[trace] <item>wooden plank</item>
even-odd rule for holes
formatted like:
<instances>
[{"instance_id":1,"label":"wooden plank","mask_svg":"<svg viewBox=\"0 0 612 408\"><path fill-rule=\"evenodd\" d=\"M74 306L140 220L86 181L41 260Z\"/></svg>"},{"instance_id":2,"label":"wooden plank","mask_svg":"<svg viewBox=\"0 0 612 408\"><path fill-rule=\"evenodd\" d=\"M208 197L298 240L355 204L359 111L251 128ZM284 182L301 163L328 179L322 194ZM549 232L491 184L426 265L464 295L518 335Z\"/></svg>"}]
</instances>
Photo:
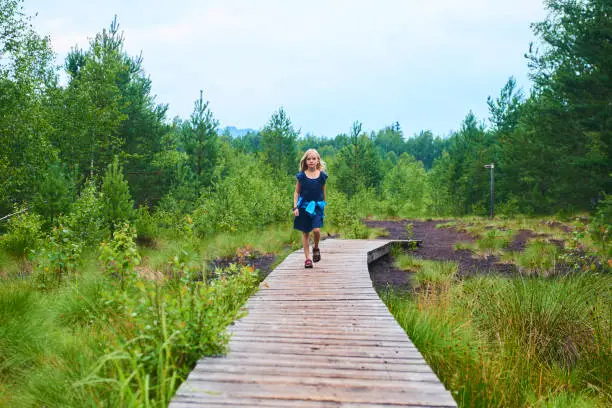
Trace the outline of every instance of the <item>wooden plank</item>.
<instances>
[{"instance_id":1,"label":"wooden plank","mask_svg":"<svg viewBox=\"0 0 612 408\"><path fill-rule=\"evenodd\" d=\"M383 319L387 317L381 312L374 312L364 311L360 312L356 311L338 312L334 313L334 310L310 311L302 311L297 310L293 311L288 311L278 312L271 317L269 313L261 312L256 312L252 313L252 318L260 318L265 322L279 320L288 321L292 319L300 319L329 320L329 321L350 319L356 321L360 321L370 319Z\"/></svg>"},{"instance_id":2,"label":"wooden plank","mask_svg":"<svg viewBox=\"0 0 612 408\"><path fill-rule=\"evenodd\" d=\"M281 321L268 320L264 322L249 322L245 321L234 325L236 330L242 327L250 328L263 326L273 330L283 328L290 328L295 331L303 330L307 330L311 328L317 329L330 328L328 329L338 328L338 330L347 330L352 331L362 329L373 332L390 333L402 333L401 327L390 327L383 322L378 323L374 322L354 321L331 321L310 319L312 320L303 320Z\"/></svg>"},{"instance_id":3,"label":"wooden plank","mask_svg":"<svg viewBox=\"0 0 612 408\"><path fill-rule=\"evenodd\" d=\"M212 381L193 381L184 387L179 396L185 398L201 399L205 407L208 395L227 396L235 398L263 398L276 399L325 401L347 403L387 404L392 404L397 401L407 401L418 406L457 407L449 393L445 392L444 388L429 389L421 390L418 386L389 389L380 389L365 386L361 387L337 385L328 385L324 383L312 384L305 384L289 387L284 384L273 384L239 383L228 392L228 387L231 383Z\"/></svg>"},{"instance_id":4,"label":"wooden plank","mask_svg":"<svg viewBox=\"0 0 612 408\"><path fill-rule=\"evenodd\" d=\"M399 340L388 340L354 339L352 340L344 338L327 339L323 338L305 338L305 336L295 337L263 336L257 336L249 335L245 336L235 335L231 338L232 345L238 343L243 343L250 344L254 342L284 344L317 345L341 345L351 347L365 346L386 347L406 346L415 349L415 347L411 342Z\"/></svg>"},{"instance_id":5,"label":"wooden plank","mask_svg":"<svg viewBox=\"0 0 612 408\"><path fill-rule=\"evenodd\" d=\"M354 340L372 342L381 341L395 341L408 342L412 344L410 340L400 334L386 334L368 333L362 334L331 331L320 331L308 330L310 331L300 333L299 338L303 340L330 340L349 341ZM232 340L244 338L245 339L254 339L261 338L262 340L272 338L288 338L292 339L296 337L296 333L291 331L286 331L276 330L272 332L268 330L258 330L241 330L238 332L229 331Z\"/></svg>"},{"instance_id":6,"label":"wooden plank","mask_svg":"<svg viewBox=\"0 0 612 408\"><path fill-rule=\"evenodd\" d=\"M421 358L406 358L382 359L371 357L339 356L331 356L309 355L296 358L296 354L287 354L283 353L275 354L273 360L269 353L253 353L236 351L222 357L209 357L201 359L196 368L205 367L209 364L213 364L220 359L225 362L237 365L261 365L303 367L328 367L332 366L340 368L366 369L378 371L383 370L413 372L432 372L431 368Z\"/></svg>"},{"instance_id":7,"label":"wooden plank","mask_svg":"<svg viewBox=\"0 0 612 408\"><path fill-rule=\"evenodd\" d=\"M261 308L246 308L246 309L252 317L256 314L269 316L274 314L295 313L307 314L312 313L321 313L336 312L340 314L350 315L351 313L358 314L364 313L375 314L380 314L389 313L388 309L380 305L367 305L353 303L341 304L328 304L322 303L317 305L310 302L296 307L295 303L291 304L282 304L280 303L274 304L274 310L264 310ZM268 301L267 305L272 305Z\"/></svg>"},{"instance_id":8,"label":"wooden plank","mask_svg":"<svg viewBox=\"0 0 612 408\"><path fill-rule=\"evenodd\" d=\"M399 358L423 358L415 348L401 347L387 347L363 346L347 348L347 347L320 344L303 347L299 345L283 344L274 344L264 343L252 344L232 343L231 350L253 353L268 354L273 357L275 353L279 353L292 354L296 356L312 355L325 356L371 357L372 358L390 359Z\"/></svg>"},{"instance_id":9,"label":"wooden plank","mask_svg":"<svg viewBox=\"0 0 612 408\"><path fill-rule=\"evenodd\" d=\"M283 296L310 297L326 297L339 298L347 296L355 296L362 297L365 295L370 295L374 299L378 299L375 290L370 291L361 289L335 289L331 288L327 289L323 289L307 287L303 287L295 290L277 289L263 289L254 297L257 299L268 296L275 298L282 298Z\"/></svg>"},{"instance_id":10,"label":"wooden plank","mask_svg":"<svg viewBox=\"0 0 612 408\"><path fill-rule=\"evenodd\" d=\"M366 294L364 295L342 296L333 299L322 296L314 297L310 297L305 295L301 295L297 298L293 298L289 296L285 297L279 296L280 297L270 298L260 297L256 300L265 301L276 301L299 302L328 301L332 302L333 301L339 302L340 301L361 301L376 300L375 295ZM249 301L249 304L253 303Z\"/></svg>"},{"instance_id":11,"label":"wooden plank","mask_svg":"<svg viewBox=\"0 0 612 408\"><path fill-rule=\"evenodd\" d=\"M194 399L187 398L175 399L171 406L174 408L190 408L206 406L208 408L247 407L259 407L274 408L281 407L285 408L289 407L294 408L330 408L335 407L368 408L379 407L382 405L374 404L367 404L355 403L345 404L335 401L319 401L291 399L267 398L234 398L225 396L221 397L211 395L206 397L205 406L201 399L194 398ZM405 402L403 403L384 404L385 407L403 407L436 408L435 406L427 405L417 405Z\"/></svg>"},{"instance_id":12,"label":"wooden plank","mask_svg":"<svg viewBox=\"0 0 612 408\"><path fill-rule=\"evenodd\" d=\"M334 357L311 356L307 358L295 359L295 355L280 354L273 359L255 354L233 352L229 355L224 357L208 358L202 359L195 369L199 370L212 371L226 366L247 368L252 366L257 367L263 367L299 369L309 369L312 375L316 375L317 369L353 370L379 372L379 371L395 373L420 373L433 374L431 368L421 360L416 359L408 360L394 360L388 361L371 358L347 357Z\"/></svg>"},{"instance_id":13,"label":"wooden plank","mask_svg":"<svg viewBox=\"0 0 612 408\"><path fill-rule=\"evenodd\" d=\"M322 308L318 309L310 307L311 308L283 308L272 313L269 311L246 309L249 313L249 320L253 320L258 317L264 321L272 316L282 316L286 317L296 315L305 317L310 316L322 316L326 318L334 316L351 317L360 317L365 320L370 319L379 319L385 317L385 311L388 315L389 311L370 309L344 308L336 310L333 308ZM242 319L246 320L246 317Z\"/></svg>"},{"instance_id":14,"label":"wooden plank","mask_svg":"<svg viewBox=\"0 0 612 408\"><path fill-rule=\"evenodd\" d=\"M298 333L301 331L316 330L332 330L337 329L338 332L360 332L360 331L372 333L391 334L400 334L404 331L399 327L390 327L382 322L379 324L374 324L361 321L359 322L345 322L317 321L307 321L277 322L273 321L259 322L250 322L246 321L235 324L233 327L237 330L244 328L251 330L260 327L265 327L271 330L278 330L282 329L289 330Z\"/></svg>"},{"instance_id":15,"label":"wooden plank","mask_svg":"<svg viewBox=\"0 0 612 408\"><path fill-rule=\"evenodd\" d=\"M327 282L320 279L316 284L317 288L322 289L368 289L372 288L372 283L363 281L365 283L340 281L336 282ZM273 281L267 281L261 284L260 285L260 290L269 289L269 290L282 289L286 290L289 289L299 289L304 287L302 283L308 282L312 285L313 283L311 279L305 279L303 281L291 282L287 282L280 280L276 283Z\"/></svg>"},{"instance_id":16,"label":"wooden plank","mask_svg":"<svg viewBox=\"0 0 612 408\"><path fill-rule=\"evenodd\" d=\"M296 307L297 302L301 302L301 306L318 308L319 306L324 307L358 307L370 309L374 308L387 309L383 302L379 299L373 297L376 295L367 295L367 299L353 299L355 298L346 299L346 296L337 296L319 297L311 296L310 301L308 296L304 294L296 294L297 300L290 300L290 297L276 297L272 294L268 294L264 297L253 297L246 303L245 307L251 309L256 305L261 305L258 307L265 307L260 304L265 305L270 313L274 313L274 309L269 309L270 306L274 305L278 307Z\"/></svg>"},{"instance_id":17,"label":"wooden plank","mask_svg":"<svg viewBox=\"0 0 612 408\"><path fill-rule=\"evenodd\" d=\"M307 309L318 310L330 309L339 310L379 310L388 311L388 308L381 302L336 302L332 303L328 301L322 301L318 303L314 302L310 302L302 304L299 310L309 310ZM269 313L273 313L275 311L290 310L296 310L295 303L291 302L276 302L274 311L268 311ZM270 300L265 305L271 305ZM258 310L252 309L251 311L260 311Z\"/></svg>"},{"instance_id":18,"label":"wooden plank","mask_svg":"<svg viewBox=\"0 0 612 408\"><path fill-rule=\"evenodd\" d=\"M342 313L335 314L322 311L316 311L318 312L306 313L299 313L295 312L279 313L272 314L264 312L252 312L253 317L248 320L259 320L263 323L268 323L274 321L285 321L318 322L322 321L327 322L335 322L337 321L349 323L355 322L369 324L379 324L382 322L395 322L389 314L385 315L381 313L365 315L361 315L354 312Z\"/></svg>"},{"instance_id":19,"label":"wooden plank","mask_svg":"<svg viewBox=\"0 0 612 408\"><path fill-rule=\"evenodd\" d=\"M396 371L347 368L338 368L332 365L326 366L318 366L314 371L312 367L279 366L244 364L224 364L208 364L193 370L194 375L198 374L195 378L202 379L209 378L222 380L222 374L243 374L253 379L257 380L260 375L272 375L290 378L304 377L311 378L345 379L383 381L403 381L439 383L437 376L432 372Z\"/></svg>"},{"instance_id":20,"label":"wooden plank","mask_svg":"<svg viewBox=\"0 0 612 408\"><path fill-rule=\"evenodd\" d=\"M302 330L306 330L310 327L320 328L324 327L328 328L336 326L346 328L352 327L373 328L383 331L386 333L400 333L401 329L392 329L385 327L385 321L369 324L363 322L363 319L356 318L352 320L345 318L322 319L310 318L302 318L299 316L293 316L289 318L284 318L280 316L275 316L274 318L266 319L265 323L263 323L271 329L287 325L298 330L301 325ZM242 326L234 326L238 328Z\"/></svg>"},{"instance_id":21,"label":"wooden plank","mask_svg":"<svg viewBox=\"0 0 612 408\"><path fill-rule=\"evenodd\" d=\"M221 383L232 383L266 385L279 385L290 387L305 385L319 386L320 385L351 388L367 388L379 390L413 390L428 393L443 391L444 388L435 375L430 376L430 381L425 380L416 373L417 379L391 379L381 373L365 378L346 376L330 375L310 376L308 370L296 370L294 375L287 375L280 373L271 373L272 370L265 370L255 376L251 372L238 371L232 372L218 371L212 372L196 369L189 376L190 381L196 382Z\"/></svg>"},{"instance_id":22,"label":"wooden plank","mask_svg":"<svg viewBox=\"0 0 612 408\"><path fill-rule=\"evenodd\" d=\"M249 326L244 326L240 328L240 333L251 333L261 335L267 333L274 333L279 336L305 336L303 337L315 336L348 338L354 336L362 338L365 336L368 338L375 339L381 338L390 339L405 335L399 331L382 331L375 329L366 328L354 326L346 327L307 327L301 326L295 327L287 327L280 325L272 328L268 327L262 327L258 325L253 325ZM234 334L238 332L230 328L229 333Z\"/></svg>"}]
</instances>

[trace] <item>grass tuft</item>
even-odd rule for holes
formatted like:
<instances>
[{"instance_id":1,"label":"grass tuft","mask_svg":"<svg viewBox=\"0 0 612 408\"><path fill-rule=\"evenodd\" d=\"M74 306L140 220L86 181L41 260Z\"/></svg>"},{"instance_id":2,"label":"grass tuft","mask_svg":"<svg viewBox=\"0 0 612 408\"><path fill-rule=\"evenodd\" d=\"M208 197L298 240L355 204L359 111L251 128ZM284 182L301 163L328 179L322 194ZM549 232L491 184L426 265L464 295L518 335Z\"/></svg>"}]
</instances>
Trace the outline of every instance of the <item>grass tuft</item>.
<instances>
[{"instance_id":1,"label":"grass tuft","mask_svg":"<svg viewBox=\"0 0 612 408\"><path fill-rule=\"evenodd\" d=\"M409 270L415 270L419 286L408 296L390 291L380 293L384 302L452 394L460 406L565 407L603 407L612 404L612 380L610 370L612 354L610 317L611 312L612 276L595 274L561 276L552 278L532 277L505 278L498 276L477 276L463 280L453 278L453 265L440 263L436 265L406 256L400 256L396 263Z\"/></svg>"}]
</instances>

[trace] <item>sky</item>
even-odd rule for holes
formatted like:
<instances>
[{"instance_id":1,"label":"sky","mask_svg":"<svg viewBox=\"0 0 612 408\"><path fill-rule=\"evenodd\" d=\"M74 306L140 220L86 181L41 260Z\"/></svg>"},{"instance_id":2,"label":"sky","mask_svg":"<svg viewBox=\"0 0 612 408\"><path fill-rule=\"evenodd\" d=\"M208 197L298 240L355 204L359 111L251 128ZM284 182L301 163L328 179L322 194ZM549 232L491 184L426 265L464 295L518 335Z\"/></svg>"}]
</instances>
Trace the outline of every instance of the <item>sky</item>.
<instances>
[{"instance_id":1,"label":"sky","mask_svg":"<svg viewBox=\"0 0 612 408\"><path fill-rule=\"evenodd\" d=\"M88 48L90 38L109 26L115 14L124 36L126 52L133 57L142 53L144 70L151 79L156 102L169 105L168 120L176 116L187 120L202 89L215 118L224 126L261 129L280 106L287 112L295 128L303 134L332 137L340 133L349 133L354 120L362 121L364 130L376 131L398 121L406 138L426 129L442 137L458 129L470 109L480 121L488 118L487 96L496 97L511 75L527 94L531 86L525 54L531 41L538 42L529 25L547 18L542 0L352 0L173 0L104 0L24 0L24 12L33 16L33 24L39 34L50 36L52 48L57 54L57 63L61 65L72 47Z\"/></svg>"}]
</instances>

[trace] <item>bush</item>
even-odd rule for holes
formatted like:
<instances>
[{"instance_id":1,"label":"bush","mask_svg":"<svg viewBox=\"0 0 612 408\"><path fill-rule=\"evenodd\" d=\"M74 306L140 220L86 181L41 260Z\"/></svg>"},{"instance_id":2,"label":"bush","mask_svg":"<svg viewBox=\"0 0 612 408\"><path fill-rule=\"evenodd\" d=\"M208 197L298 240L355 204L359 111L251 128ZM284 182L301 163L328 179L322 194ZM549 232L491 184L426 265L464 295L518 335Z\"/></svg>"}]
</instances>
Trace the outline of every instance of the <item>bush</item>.
<instances>
[{"instance_id":1,"label":"bush","mask_svg":"<svg viewBox=\"0 0 612 408\"><path fill-rule=\"evenodd\" d=\"M42 217L35 212L25 211L14 216L8 220L7 233L0 240L0 247L4 249L9 255L19 258L24 258L28 255L30 251L37 248L40 242L42 235L41 231L42 227Z\"/></svg>"},{"instance_id":2,"label":"bush","mask_svg":"<svg viewBox=\"0 0 612 408\"><path fill-rule=\"evenodd\" d=\"M512 197L501 203L496 206L496 213L506 218L513 218L517 216L520 212L520 207L518 199L516 197Z\"/></svg>"},{"instance_id":3,"label":"bush","mask_svg":"<svg viewBox=\"0 0 612 408\"><path fill-rule=\"evenodd\" d=\"M123 169L120 165L116 156L114 161L108 165L107 171L103 179L101 190L102 213L107 224L112 230L125 221L132 222L134 218L134 205L129 192L129 187L127 182L123 176Z\"/></svg>"},{"instance_id":4,"label":"bush","mask_svg":"<svg viewBox=\"0 0 612 408\"><path fill-rule=\"evenodd\" d=\"M97 400L108 401L108 391L114 396L120 395L122 399L111 406L167 406L175 391L180 379L185 378L198 359L205 355L219 354L224 351L228 336L225 331L226 326L241 316L241 307L256 288L257 276L251 267L232 266L230 271L223 273L223 277L212 284L191 279L190 274L178 275L178 279L163 282L136 278L126 289L117 288L103 295L110 310L121 315L126 320L123 331L117 334L117 350L104 356L90 376L77 384L89 388Z\"/></svg>"},{"instance_id":5,"label":"bush","mask_svg":"<svg viewBox=\"0 0 612 408\"><path fill-rule=\"evenodd\" d=\"M341 192L331 190L327 194L330 205L326 206L325 215L325 222L330 226L338 231L346 238L360 238L367 237L368 233L367 228L361 221L355 204L351 205L344 194ZM352 200L352 202L357 204L357 199Z\"/></svg>"},{"instance_id":6,"label":"bush","mask_svg":"<svg viewBox=\"0 0 612 408\"><path fill-rule=\"evenodd\" d=\"M535 273L543 276L547 276L555 272L556 266L561 252L560 248L556 245L537 240L530 240L524 251L517 255L517 263L521 272L530 274L531 273Z\"/></svg>"},{"instance_id":7,"label":"bush","mask_svg":"<svg viewBox=\"0 0 612 408\"><path fill-rule=\"evenodd\" d=\"M180 208L179 203L172 195L168 195L163 198L155 209L153 214L153 218L156 222L158 227L161 232L179 240L183 238L185 231L189 230L192 231L192 226L188 225L188 219Z\"/></svg>"},{"instance_id":8,"label":"bush","mask_svg":"<svg viewBox=\"0 0 612 408\"><path fill-rule=\"evenodd\" d=\"M39 259L39 267L43 270L40 277L39 286L47 287L50 282L50 277L53 277L57 285L59 285L63 277L68 274L76 273L77 268L80 264L80 256L83 248L81 243L70 229L60 224L60 225L53 228L46 245L41 252L42 259Z\"/></svg>"},{"instance_id":9,"label":"bush","mask_svg":"<svg viewBox=\"0 0 612 408\"><path fill-rule=\"evenodd\" d=\"M100 245L100 259L103 263L105 271L111 276L119 278L123 287L126 281L134 273L134 267L140 263L140 258L134 241L136 237L136 232L128 223L124 223L120 228L114 231L112 239L109 243L103 242Z\"/></svg>"},{"instance_id":10,"label":"bush","mask_svg":"<svg viewBox=\"0 0 612 408\"><path fill-rule=\"evenodd\" d=\"M585 245L585 238L587 237L589 228L586 226L581 218L576 218L571 233L571 238L565 242L565 246L559 258L574 271L602 272L607 270L609 271L612 266L609 259L604 260Z\"/></svg>"},{"instance_id":11,"label":"bush","mask_svg":"<svg viewBox=\"0 0 612 408\"><path fill-rule=\"evenodd\" d=\"M480 294L478 303L473 315L481 328L491 335L491 340L504 342L517 347L524 353L525 359L535 355L547 363L557 363L569 368L581 358L593 352L594 336L591 320L593 305L592 298L599 293L605 293L607 289L597 287L597 279L589 277L571 276L556 278L552 280L544 280L537 278L517 278L508 283L502 292Z\"/></svg>"},{"instance_id":12,"label":"bush","mask_svg":"<svg viewBox=\"0 0 612 408\"><path fill-rule=\"evenodd\" d=\"M398 162L384 178L383 187L383 195L388 204L388 210L392 213L405 216L418 216L422 215L425 203L426 180L427 176L422 162L418 161L407 153L403 153L400 157Z\"/></svg>"},{"instance_id":13,"label":"bush","mask_svg":"<svg viewBox=\"0 0 612 408\"><path fill-rule=\"evenodd\" d=\"M506 231L502 230L492 229L485 233L483 237L479 239L476 243L477 248L482 251L494 253L499 251L508 246L512 237L512 231L508 230Z\"/></svg>"},{"instance_id":14,"label":"bush","mask_svg":"<svg viewBox=\"0 0 612 408\"><path fill-rule=\"evenodd\" d=\"M45 174L44 178L40 181L33 205L37 213L41 214L49 226L55 221L60 214L67 214L75 197L75 188L73 180L66 176L66 172L60 163L50 166Z\"/></svg>"},{"instance_id":15,"label":"bush","mask_svg":"<svg viewBox=\"0 0 612 408\"><path fill-rule=\"evenodd\" d=\"M147 206L142 206L137 209L136 215L135 226L137 234L137 241L142 244L150 245L158 234L159 229L157 223L155 219L151 214Z\"/></svg>"},{"instance_id":16,"label":"bush","mask_svg":"<svg viewBox=\"0 0 612 408\"><path fill-rule=\"evenodd\" d=\"M257 227L268 225L281 220L289 220L291 204L291 186L289 178L282 179L271 177L271 170L254 159L246 156L242 162L233 166L228 176L203 193L193 214L194 231L199 237L209 236L217 232L231 232L244 231Z\"/></svg>"},{"instance_id":17,"label":"bush","mask_svg":"<svg viewBox=\"0 0 612 408\"><path fill-rule=\"evenodd\" d=\"M109 233L102 214L102 203L94 180L89 179L85 183L76 202L73 204L71 213L64 217L60 218L60 223L64 225L74 233L75 240L79 240L84 247L93 247L100 243Z\"/></svg>"}]
</instances>

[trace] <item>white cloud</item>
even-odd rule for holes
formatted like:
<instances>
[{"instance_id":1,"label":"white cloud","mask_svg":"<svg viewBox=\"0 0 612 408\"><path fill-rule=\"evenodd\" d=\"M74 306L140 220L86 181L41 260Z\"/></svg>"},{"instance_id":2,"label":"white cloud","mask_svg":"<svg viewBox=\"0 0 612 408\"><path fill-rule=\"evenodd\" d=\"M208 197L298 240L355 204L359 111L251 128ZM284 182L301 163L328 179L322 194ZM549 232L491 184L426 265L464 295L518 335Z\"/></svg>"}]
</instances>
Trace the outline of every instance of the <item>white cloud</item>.
<instances>
[{"instance_id":1,"label":"white cloud","mask_svg":"<svg viewBox=\"0 0 612 408\"><path fill-rule=\"evenodd\" d=\"M532 37L528 24L544 18L541 3L533 0L502 2L486 0L432 0L428 2L412 0L344 1L315 0L303 2L281 0L136 1L78 2L74 0L55 1L53 5L25 0L28 9L41 11L34 23L44 32L50 32L54 49L62 56L75 44L86 48L89 38L108 25L115 12L125 35L127 51L133 54L143 52L145 69L151 76L159 101L170 103L171 113L187 117L202 87L215 114L225 123L260 128L277 106L284 105L304 130L331 135L350 126L346 118L360 119L374 127L398 120L407 122L404 127L440 129L441 133L458 124L470 107L486 115L486 96L497 93L509 75L525 78L526 64L522 57Z\"/></svg>"}]
</instances>

